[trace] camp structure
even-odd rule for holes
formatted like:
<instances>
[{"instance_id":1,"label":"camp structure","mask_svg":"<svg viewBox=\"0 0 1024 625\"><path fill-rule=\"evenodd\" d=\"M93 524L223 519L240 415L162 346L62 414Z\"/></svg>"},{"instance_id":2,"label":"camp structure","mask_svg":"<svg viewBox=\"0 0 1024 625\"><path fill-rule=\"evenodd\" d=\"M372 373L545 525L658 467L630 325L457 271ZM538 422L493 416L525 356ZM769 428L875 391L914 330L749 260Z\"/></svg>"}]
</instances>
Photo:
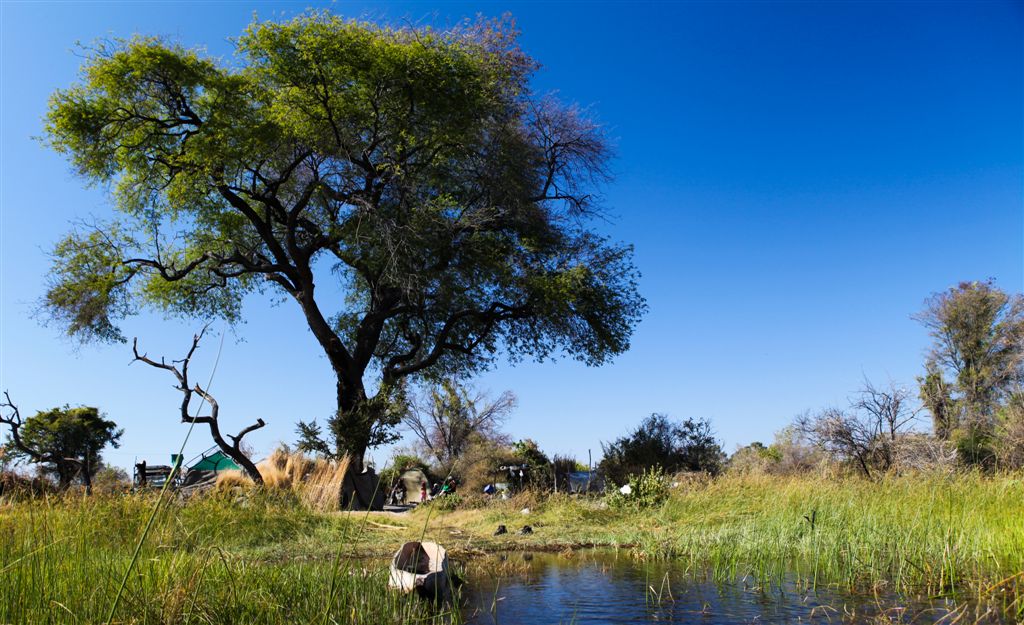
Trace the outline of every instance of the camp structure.
<instances>
[{"instance_id":1,"label":"camp structure","mask_svg":"<svg viewBox=\"0 0 1024 625\"><path fill-rule=\"evenodd\" d=\"M181 486L185 488L202 488L214 485L219 474L226 470L241 470L238 464L217 448L210 448L192 460L185 471Z\"/></svg>"},{"instance_id":2,"label":"camp structure","mask_svg":"<svg viewBox=\"0 0 1024 625\"><path fill-rule=\"evenodd\" d=\"M363 473L355 473L347 470L342 481L341 510L383 510L385 499L385 486L380 483L380 479L371 468L367 468Z\"/></svg>"},{"instance_id":3,"label":"camp structure","mask_svg":"<svg viewBox=\"0 0 1024 625\"><path fill-rule=\"evenodd\" d=\"M448 559L444 548L433 542L407 542L395 553L390 568L388 587L407 593L414 591L422 597L436 601L451 600L451 579L448 568Z\"/></svg>"},{"instance_id":4,"label":"camp structure","mask_svg":"<svg viewBox=\"0 0 1024 625\"><path fill-rule=\"evenodd\" d=\"M430 493L431 488L429 480L423 470L416 468L405 470L398 478L400 490L404 490L404 496L402 500L397 503L402 504L413 504L423 502L423 492Z\"/></svg>"},{"instance_id":5,"label":"camp structure","mask_svg":"<svg viewBox=\"0 0 1024 625\"><path fill-rule=\"evenodd\" d=\"M135 486L162 487L168 479L172 479L171 487L193 488L213 484L220 472L227 470L240 470L239 466L229 457L216 447L211 447L191 460L185 468L181 469L183 462L182 456L178 454L171 454L171 465L148 465L145 460L135 465Z\"/></svg>"},{"instance_id":6,"label":"camp structure","mask_svg":"<svg viewBox=\"0 0 1024 625\"><path fill-rule=\"evenodd\" d=\"M605 489L605 482L603 477L596 472L581 471L583 472L570 472L565 475L566 486L569 493L588 493L603 492Z\"/></svg>"}]
</instances>

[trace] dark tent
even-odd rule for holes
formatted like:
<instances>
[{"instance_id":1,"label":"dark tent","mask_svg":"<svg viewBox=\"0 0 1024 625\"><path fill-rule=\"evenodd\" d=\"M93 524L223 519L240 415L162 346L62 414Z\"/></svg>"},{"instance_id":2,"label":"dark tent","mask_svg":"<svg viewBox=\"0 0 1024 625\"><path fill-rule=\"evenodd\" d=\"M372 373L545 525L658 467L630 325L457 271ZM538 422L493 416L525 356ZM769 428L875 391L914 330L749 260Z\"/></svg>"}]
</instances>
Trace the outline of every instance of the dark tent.
<instances>
[{"instance_id":1,"label":"dark tent","mask_svg":"<svg viewBox=\"0 0 1024 625\"><path fill-rule=\"evenodd\" d=\"M380 484L380 479L372 469L367 469L366 472L358 474L350 471L346 472L343 480L341 506L342 510L383 510L385 500L384 485Z\"/></svg>"},{"instance_id":2,"label":"dark tent","mask_svg":"<svg viewBox=\"0 0 1024 625\"><path fill-rule=\"evenodd\" d=\"M419 503L423 501L422 492L430 492L430 483L426 475L421 469L414 468L404 471L399 478L405 489L405 495L401 504Z\"/></svg>"}]
</instances>

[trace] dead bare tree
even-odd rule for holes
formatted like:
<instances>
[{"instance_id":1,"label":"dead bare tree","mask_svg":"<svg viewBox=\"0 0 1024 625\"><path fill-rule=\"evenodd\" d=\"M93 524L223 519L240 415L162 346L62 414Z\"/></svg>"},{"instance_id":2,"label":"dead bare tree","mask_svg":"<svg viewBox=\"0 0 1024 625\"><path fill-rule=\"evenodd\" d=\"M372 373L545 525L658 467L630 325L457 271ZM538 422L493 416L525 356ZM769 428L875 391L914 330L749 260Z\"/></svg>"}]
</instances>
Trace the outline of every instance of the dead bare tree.
<instances>
[{"instance_id":1,"label":"dead bare tree","mask_svg":"<svg viewBox=\"0 0 1024 625\"><path fill-rule=\"evenodd\" d=\"M208 424L213 439L219 449L237 463L256 484L263 484L262 477L252 460L241 450L242 440L249 433L265 426L264 420L260 417L255 423L244 428L236 435L227 435L232 442L228 443L221 434L219 420L219 404L212 395L197 384L191 385L188 378L188 369L191 359L207 329L205 326L198 334L194 335L191 347L184 359L173 361L169 365L162 357L159 362L150 359L146 354L139 354L136 337L133 341L134 360L143 362L153 367L166 370L172 373L178 381L176 388L184 394L180 408L182 423ZM197 396L209 404L210 414L203 416L191 416L189 410L193 395Z\"/></svg>"},{"instance_id":2,"label":"dead bare tree","mask_svg":"<svg viewBox=\"0 0 1024 625\"><path fill-rule=\"evenodd\" d=\"M406 425L442 466L448 466L463 452L474 434L492 435L516 405L516 396L507 390L496 399L490 401L484 393L476 392L452 382L445 382L439 387L427 392L411 405L411 409L404 419Z\"/></svg>"},{"instance_id":3,"label":"dead bare tree","mask_svg":"<svg viewBox=\"0 0 1024 625\"><path fill-rule=\"evenodd\" d=\"M912 406L910 402L912 397L910 391L891 382L884 388L877 387L865 377L863 386L851 404L852 409L859 411L864 419L872 426L876 433L875 450L882 469L889 470L895 464L895 450L898 437L903 430L917 419L920 409Z\"/></svg>"},{"instance_id":4,"label":"dead bare tree","mask_svg":"<svg viewBox=\"0 0 1024 625\"><path fill-rule=\"evenodd\" d=\"M797 419L796 428L819 448L837 459L851 461L868 478L872 478L872 469L887 471L895 467L897 443L908 427L917 417L919 410L911 405L911 395L909 391L892 383L883 389L878 387L866 378L862 387L851 401L848 410L828 408L815 415L806 414Z\"/></svg>"},{"instance_id":5,"label":"dead bare tree","mask_svg":"<svg viewBox=\"0 0 1024 625\"><path fill-rule=\"evenodd\" d=\"M795 425L800 432L829 455L841 460L848 460L854 463L868 479L872 477L871 469L875 448L876 430L856 415L838 408L828 408L815 415L805 414L798 418Z\"/></svg>"},{"instance_id":6,"label":"dead bare tree","mask_svg":"<svg viewBox=\"0 0 1024 625\"><path fill-rule=\"evenodd\" d=\"M25 442L21 436L21 428L24 424L19 408L13 402L9 396L9 392L5 390L3 400L0 404L0 409L7 409L7 415L0 411L0 424L4 424L10 427L11 433L10 442L14 448L26 457L33 463L40 464L48 463L57 466L73 467L82 478L87 494L91 494L91 476L84 461L78 458L69 457L35 448ZM59 485L63 488L67 488L73 476ZM68 471L62 471L62 475L68 474Z\"/></svg>"}]
</instances>

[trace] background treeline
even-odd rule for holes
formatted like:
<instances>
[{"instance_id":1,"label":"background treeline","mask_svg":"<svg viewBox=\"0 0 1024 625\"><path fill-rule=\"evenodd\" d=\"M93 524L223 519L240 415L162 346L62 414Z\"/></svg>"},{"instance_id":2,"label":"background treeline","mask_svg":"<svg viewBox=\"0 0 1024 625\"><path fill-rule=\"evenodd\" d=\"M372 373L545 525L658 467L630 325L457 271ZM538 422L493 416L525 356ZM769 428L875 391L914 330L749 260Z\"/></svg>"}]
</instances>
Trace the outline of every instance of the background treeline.
<instances>
[{"instance_id":1,"label":"background treeline","mask_svg":"<svg viewBox=\"0 0 1024 625\"><path fill-rule=\"evenodd\" d=\"M844 404L805 412L776 434L770 445L755 441L727 457L707 419L676 420L665 414L653 414L617 440L601 444L603 459L595 466L612 485L637 484L637 478L654 469L670 474L693 472L715 475L723 471L780 474L807 472L849 473L871 478L893 472L971 468L987 470L1024 468L1024 297L1007 293L990 282L965 282L930 297L915 318L927 328L932 341L915 384L908 387L892 381L880 384L865 378ZM588 465L572 457L550 457L531 440L515 441L500 429L516 402L509 391L494 399L448 382L415 401L407 423L417 442L392 462L396 471L415 465L443 478L452 474L475 493L486 483L507 478L497 467L526 463L526 485L549 489L568 472L587 469Z\"/></svg>"},{"instance_id":2,"label":"background treeline","mask_svg":"<svg viewBox=\"0 0 1024 625\"><path fill-rule=\"evenodd\" d=\"M755 441L727 457L707 419L676 420L665 414L653 414L615 441L601 443L601 461L548 454L533 440L512 438L503 428L516 405L515 395L507 391L494 398L463 383L448 380L402 399L403 422L414 441L380 468L388 485L407 468L422 468L437 483L454 477L464 493L480 493L486 484L505 481L514 489L563 490L569 473L597 469L610 485L637 484L636 478L654 470L668 474L687 472L714 475L723 471L780 474L815 471L852 473L871 478L891 472L956 469L1009 470L1024 468L1024 297L998 289L992 282L965 282L930 297L915 318L928 329L932 341L915 385L879 384L865 379L844 405L805 412L776 434L770 445ZM9 471L20 462L37 466L34 490L83 484L89 489L97 480L106 489L123 487L127 476L123 471L103 465L102 450L119 442L122 431L94 407L54 408L25 419L5 394L0 420L9 433L0 453L1 486L20 479ZM324 451L308 441L300 427L297 450L316 456Z\"/></svg>"}]
</instances>

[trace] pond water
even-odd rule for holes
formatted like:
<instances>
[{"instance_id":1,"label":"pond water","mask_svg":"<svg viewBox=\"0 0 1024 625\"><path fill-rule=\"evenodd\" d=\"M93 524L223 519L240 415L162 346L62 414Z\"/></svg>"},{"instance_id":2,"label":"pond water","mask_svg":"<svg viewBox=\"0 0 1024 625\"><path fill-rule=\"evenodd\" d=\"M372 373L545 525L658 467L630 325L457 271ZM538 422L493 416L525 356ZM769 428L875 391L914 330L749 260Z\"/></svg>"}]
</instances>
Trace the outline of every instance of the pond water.
<instances>
[{"instance_id":1,"label":"pond water","mask_svg":"<svg viewBox=\"0 0 1024 625\"><path fill-rule=\"evenodd\" d=\"M462 590L465 620L476 625L522 625L566 623L593 624L672 623L786 623L895 622L930 623L955 619L955 605L948 600L916 597L857 595L833 589L802 590L794 580L763 590L750 578L721 585L669 563L637 562L626 555L603 551L574 552L574 555L514 553L474 560L468 568L468 585Z\"/></svg>"}]
</instances>

